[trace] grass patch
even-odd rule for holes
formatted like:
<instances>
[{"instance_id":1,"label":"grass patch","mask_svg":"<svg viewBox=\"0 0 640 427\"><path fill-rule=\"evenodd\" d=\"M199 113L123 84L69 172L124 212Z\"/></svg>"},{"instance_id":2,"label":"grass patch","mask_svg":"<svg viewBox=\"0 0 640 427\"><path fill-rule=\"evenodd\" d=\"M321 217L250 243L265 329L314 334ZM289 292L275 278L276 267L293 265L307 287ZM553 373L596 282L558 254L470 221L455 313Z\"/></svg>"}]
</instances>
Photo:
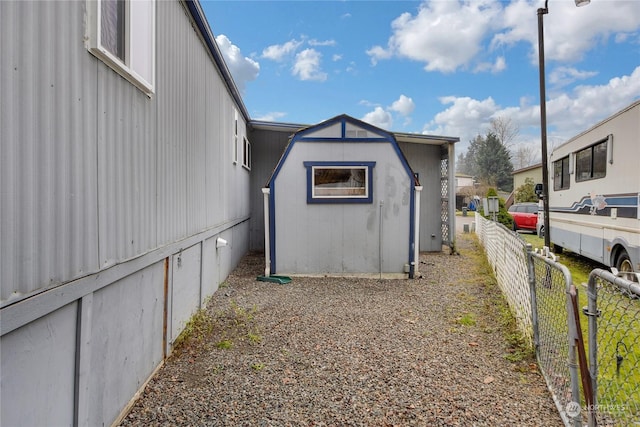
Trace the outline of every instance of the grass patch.
<instances>
[{"instance_id":1,"label":"grass patch","mask_svg":"<svg viewBox=\"0 0 640 427\"><path fill-rule=\"evenodd\" d=\"M504 358L514 363L525 362L528 364L535 360L535 354L534 349L529 346L526 339L518 328L516 320L510 309L506 300L498 286L493 270L476 236L472 234L469 238L473 239L474 243L473 250L463 250L462 255L473 259L476 270L472 272L473 277L477 278L476 285L480 284L483 288L483 293L486 295L484 311L488 313L494 313L497 317L505 341L506 349ZM485 327L483 330L488 331L493 331ZM474 316L470 320L476 320Z\"/></svg>"},{"instance_id":2,"label":"grass patch","mask_svg":"<svg viewBox=\"0 0 640 427\"><path fill-rule=\"evenodd\" d=\"M219 349L229 349L233 347L233 343L232 340L228 339L223 339L216 344L216 347Z\"/></svg>"},{"instance_id":3,"label":"grass patch","mask_svg":"<svg viewBox=\"0 0 640 427\"><path fill-rule=\"evenodd\" d=\"M461 325L466 326L475 326L476 324L476 320L474 315L470 313L465 313L458 319L458 323Z\"/></svg>"}]
</instances>

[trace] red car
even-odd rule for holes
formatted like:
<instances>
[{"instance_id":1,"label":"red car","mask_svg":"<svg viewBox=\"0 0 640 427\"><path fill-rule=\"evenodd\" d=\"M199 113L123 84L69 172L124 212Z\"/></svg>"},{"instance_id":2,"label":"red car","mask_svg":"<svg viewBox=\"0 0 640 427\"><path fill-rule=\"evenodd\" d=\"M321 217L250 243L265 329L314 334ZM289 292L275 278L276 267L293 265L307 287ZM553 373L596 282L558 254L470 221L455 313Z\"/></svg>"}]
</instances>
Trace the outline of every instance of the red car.
<instances>
[{"instance_id":1,"label":"red car","mask_svg":"<svg viewBox=\"0 0 640 427\"><path fill-rule=\"evenodd\" d=\"M508 211L513 219L513 231L521 230L536 231L536 227L538 218L538 210L539 208L538 203L517 203L509 207Z\"/></svg>"}]
</instances>

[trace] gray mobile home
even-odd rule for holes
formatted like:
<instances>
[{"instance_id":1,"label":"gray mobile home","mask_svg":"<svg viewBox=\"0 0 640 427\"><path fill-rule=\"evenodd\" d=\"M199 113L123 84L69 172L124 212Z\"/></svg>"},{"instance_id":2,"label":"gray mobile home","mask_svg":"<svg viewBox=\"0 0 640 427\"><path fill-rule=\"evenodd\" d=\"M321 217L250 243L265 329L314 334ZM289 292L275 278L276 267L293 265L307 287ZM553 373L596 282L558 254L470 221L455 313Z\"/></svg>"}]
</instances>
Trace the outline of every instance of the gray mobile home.
<instances>
[{"instance_id":1,"label":"gray mobile home","mask_svg":"<svg viewBox=\"0 0 640 427\"><path fill-rule=\"evenodd\" d=\"M0 425L108 425L118 421L132 400L166 358L191 315L212 295L248 250L265 250L262 191L293 131L291 125L251 121L197 0L143 1L70 0L66 1L0 1L0 340ZM363 223L404 252L400 259L385 255L383 269L390 272L403 269L418 241L420 250L441 250L441 244L453 245L453 139L387 132L344 117L354 135L344 133L344 140L362 138L362 131L370 133L378 154L352 169L380 171L390 180L371 181L369 188L383 193L371 193L370 209L383 200L383 234L375 224L377 211ZM330 126L299 132L299 140L330 130ZM327 143L330 150L356 153L345 144ZM348 270L370 267L364 260L349 261ZM411 203L419 220L411 238ZM383 150L396 156L393 164L382 159ZM414 193L420 181L423 187L420 204ZM287 186L275 180L276 197ZM318 155L305 161L335 161ZM278 264L286 257L275 255Z\"/></svg>"},{"instance_id":2,"label":"gray mobile home","mask_svg":"<svg viewBox=\"0 0 640 427\"><path fill-rule=\"evenodd\" d=\"M417 150L412 144L405 147L413 156L415 163L441 172L442 146L446 147L444 176L424 173L423 178L430 184L430 197L425 206L426 216L421 216L421 192L420 175L411 167L393 134L343 114L314 126L298 130L291 138L264 189L265 274L377 275L414 277L418 267L417 258L419 250L441 250L443 242L452 245L451 226L453 215L447 202L453 189L449 184L449 160L455 139L431 137L432 150L425 150L426 144ZM419 245L421 222L430 236L424 246ZM429 240L438 247L427 247Z\"/></svg>"},{"instance_id":3,"label":"gray mobile home","mask_svg":"<svg viewBox=\"0 0 640 427\"><path fill-rule=\"evenodd\" d=\"M153 1L121 2L73 1L0 1L0 153L0 308L1 425L109 425L117 419L131 399L162 362L193 312L210 296L248 250L250 206L247 131L248 115L224 62L197 1ZM111 7L120 4L130 8L126 11Z\"/></svg>"}]
</instances>

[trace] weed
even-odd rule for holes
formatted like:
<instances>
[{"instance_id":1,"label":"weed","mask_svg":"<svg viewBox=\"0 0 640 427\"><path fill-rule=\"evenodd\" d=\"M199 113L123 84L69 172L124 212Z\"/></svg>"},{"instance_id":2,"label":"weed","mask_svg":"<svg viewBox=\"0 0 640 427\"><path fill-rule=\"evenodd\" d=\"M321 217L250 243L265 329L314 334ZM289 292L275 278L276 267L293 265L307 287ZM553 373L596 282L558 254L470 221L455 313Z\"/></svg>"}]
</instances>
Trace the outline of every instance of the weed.
<instances>
[{"instance_id":1,"label":"weed","mask_svg":"<svg viewBox=\"0 0 640 427\"><path fill-rule=\"evenodd\" d=\"M202 342L206 337L212 333L214 326L214 319L209 315L205 309L198 309L189 320L180 334L173 343L175 349L178 349L192 342Z\"/></svg>"},{"instance_id":2,"label":"weed","mask_svg":"<svg viewBox=\"0 0 640 427\"><path fill-rule=\"evenodd\" d=\"M229 304L228 308L216 312L216 320L219 327L222 339L217 345L218 348L230 348L224 346L223 342L235 343L248 342L251 344L256 344L261 342L262 338L255 320L255 315L258 309L254 306L249 309L241 306L237 302L232 300Z\"/></svg>"},{"instance_id":3,"label":"weed","mask_svg":"<svg viewBox=\"0 0 640 427\"><path fill-rule=\"evenodd\" d=\"M251 368L256 371L260 371L261 370L266 366L262 363L255 363L251 365Z\"/></svg>"},{"instance_id":4,"label":"weed","mask_svg":"<svg viewBox=\"0 0 640 427\"><path fill-rule=\"evenodd\" d=\"M233 342L229 339L223 339L216 344L216 347L220 349L229 349L233 346Z\"/></svg>"},{"instance_id":5,"label":"weed","mask_svg":"<svg viewBox=\"0 0 640 427\"><path fill-rule=\"evenodd\" d=\"M247 334L247 338L248 338L250 342L256 344L261 342L262 340L262 339L261 335L252 332L248 332Z\"/></svg>"},{"instance_id":6,"label":"weed","mask_svg":"<svg viewBox=\"0 0 640 427\"><path fill-rule=\"evenodd\" d=\"M469 313L464 313L463 316L458 319L458 323L464 326L475 326L476 324L475 316L473 314Z\"/></svg>"}]
</instances>

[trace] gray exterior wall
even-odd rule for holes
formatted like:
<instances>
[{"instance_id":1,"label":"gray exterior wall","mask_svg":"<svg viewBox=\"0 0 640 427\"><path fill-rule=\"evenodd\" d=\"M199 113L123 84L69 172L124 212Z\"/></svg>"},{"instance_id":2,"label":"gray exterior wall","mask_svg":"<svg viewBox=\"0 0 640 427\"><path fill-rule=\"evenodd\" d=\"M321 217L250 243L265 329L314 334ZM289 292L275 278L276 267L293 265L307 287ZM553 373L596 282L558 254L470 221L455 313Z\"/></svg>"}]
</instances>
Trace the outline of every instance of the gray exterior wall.
<instances>
[{"instance_id":1,"label":"gray exterior wall","mask_svg":"<svg viewBox=\"0 0 640 427\"><path fill-rule=\"evenodd\" d=\"M442 223L441 210L441 179L440 162L442 146L410 143L398 143L400 148L407 159L414 172L418 174L420 183L423 187L420 199L420 234L419 239L420 251L433 252L442 250L443 242L441 228Z\"/></svg>"},{"instance_id":2,"label":"gray exterior wall","mask_svg":"<svg viewBox=\"0 0 640 427\"><path fill-rule=\"evenodd\" d=\"M186 5L176 1L156 2L156 93L150 98L88 52L85 46L85 1L25 2L2 1L0 7L1 86L0 109L0 292L1 296L0 387L1 425L73 425L104 425L113 422L167 354L189 317L227 276L249 247L249 171L232 162L234 111L238 110L240 138L246 133L247 115L194 26ZM216 249L216 238L226 238L228 246Z\"/></svg>"},{"instance_id":3,"label":"gray exterior wall","mask_svg":"<svg viewBox=\"0 0 640 427\"><path fill-rule=\"evenodd\" d=\"M251 202L250 237L250 250L261 252L265 250L265 240L263 197L262 188L266 185L289 141L293 131L279 131L271 130L255 129L250 131L250 140L252 144L252 152L254 159L259 159L259 161L254 161L251 172L250 196Z\"/></svg>"}]
</instances>

